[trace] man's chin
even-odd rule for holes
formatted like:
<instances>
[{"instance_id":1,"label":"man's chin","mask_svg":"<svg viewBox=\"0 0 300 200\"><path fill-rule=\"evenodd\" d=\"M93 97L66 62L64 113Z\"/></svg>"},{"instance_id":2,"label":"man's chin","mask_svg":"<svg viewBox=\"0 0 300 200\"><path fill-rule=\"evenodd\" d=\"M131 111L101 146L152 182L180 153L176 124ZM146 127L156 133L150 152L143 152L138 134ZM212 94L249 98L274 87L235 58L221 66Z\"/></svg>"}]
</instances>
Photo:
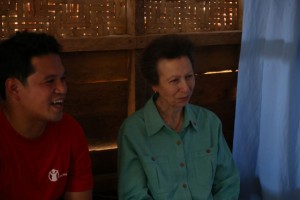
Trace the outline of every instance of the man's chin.
<instances>
[{"instance_id":1,"label":"man's chin","mask_svg":"<svg viewBox=\"0 0 300 200\"><path fill-rule=\"evenodd\" d=\"M55 122L57 122L61 120L63 116L63 113L62 112L58 114L52 117L51 117L50 121Z\"/></svg>"}]
</instances>

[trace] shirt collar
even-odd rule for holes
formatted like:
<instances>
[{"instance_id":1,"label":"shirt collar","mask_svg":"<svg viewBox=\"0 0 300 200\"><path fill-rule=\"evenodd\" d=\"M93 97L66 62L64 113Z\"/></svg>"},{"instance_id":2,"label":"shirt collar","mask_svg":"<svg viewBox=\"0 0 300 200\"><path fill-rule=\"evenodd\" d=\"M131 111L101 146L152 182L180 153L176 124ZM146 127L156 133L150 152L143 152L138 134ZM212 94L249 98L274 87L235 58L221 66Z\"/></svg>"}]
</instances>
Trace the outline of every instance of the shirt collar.
<instances>
[{"instance_id":1,"label":"shirt collar","mask_svg":"<svg viewBox=\"0 0 300 200\"><path fill-rule=\"evenodd\" d=\"M197 121L197 117L193 111L192 106L191 104L187 104L185 107L184 112L184 123L183 128L185 128L190 125L197 131L198 131Z\"/></svg>"},{"instance_id":2,"label":"shirt collar","mask_svg":"<svg viewBox=\"0 0 300 200\"><path fill-rule=\"evenodd\" d=\"M144 116L146 128L148 136L151 136L155 134L162 128L166 125L165 124L156 107L155 102L155 101L157 97L156 95L153 95L144 106ZM184 109L184 118L183 129L184 129L190 125L195 129L198 130L196 121L196 117L194 113L192 111L190 107L190 104L187 104Z\"/></svg>"},{"instance_id":3,"label":"shirt collar","mask_svg":"<svg viewBox=\"0 0 300 200\"><path fill-rule=\"evenodd\" d=\"M144 116L146 128L148 136L151 136L158 132L164 125L164 122L159 113L155 105L155 99L157 98L156 95L153 95L144 106Z\"/></svg>"}]
</instances>

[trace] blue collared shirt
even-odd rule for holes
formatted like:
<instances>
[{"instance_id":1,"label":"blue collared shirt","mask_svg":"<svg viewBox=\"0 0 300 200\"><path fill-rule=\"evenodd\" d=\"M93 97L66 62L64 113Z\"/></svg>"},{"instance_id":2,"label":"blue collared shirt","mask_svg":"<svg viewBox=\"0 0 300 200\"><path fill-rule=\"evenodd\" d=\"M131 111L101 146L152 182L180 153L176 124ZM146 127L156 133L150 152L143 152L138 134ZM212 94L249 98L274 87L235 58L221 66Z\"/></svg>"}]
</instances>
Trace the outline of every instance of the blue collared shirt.
<instances>
[{"instance_id":1,"label":"blue collared shirt","mask_svg":"<svg viewBox=\"0 0 300 200\"><path fill-rule=\"evenodd\" d=\"M220 120L216 115L204 108L189 104L184 107L184 121L182 131L178 133L168 127L164 122L156 108L153 96L144 107L126 119L120 129L118 144L119 152L119 200L140 200L144 199L167 200L234 200L238 199L239 189L239 176L232 158L231 153L222 134L222 129Z\"/></svg>"}]
</instances>

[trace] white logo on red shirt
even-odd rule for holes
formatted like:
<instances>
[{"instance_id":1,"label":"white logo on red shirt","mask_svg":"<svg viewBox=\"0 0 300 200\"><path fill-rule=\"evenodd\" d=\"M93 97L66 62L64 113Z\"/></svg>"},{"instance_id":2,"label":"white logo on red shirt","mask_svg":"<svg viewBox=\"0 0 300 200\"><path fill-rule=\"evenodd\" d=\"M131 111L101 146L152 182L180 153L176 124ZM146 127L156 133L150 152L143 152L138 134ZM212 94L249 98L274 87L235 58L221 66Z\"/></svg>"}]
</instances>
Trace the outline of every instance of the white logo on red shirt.
<instances>
[{"instance_id":1,"label":"white logo on red shirt","mask_svg":"<svg viewBox=\"0 0 300 200\"><path fill-rule=\"evenodd\" d=\"M54 169L53 169L49 171L48 176L48 177L51 182L55 182L60 178L64 176L67 176L67 173L64 173L60 175L58 170Z\"/></svg>"}]
</instances>

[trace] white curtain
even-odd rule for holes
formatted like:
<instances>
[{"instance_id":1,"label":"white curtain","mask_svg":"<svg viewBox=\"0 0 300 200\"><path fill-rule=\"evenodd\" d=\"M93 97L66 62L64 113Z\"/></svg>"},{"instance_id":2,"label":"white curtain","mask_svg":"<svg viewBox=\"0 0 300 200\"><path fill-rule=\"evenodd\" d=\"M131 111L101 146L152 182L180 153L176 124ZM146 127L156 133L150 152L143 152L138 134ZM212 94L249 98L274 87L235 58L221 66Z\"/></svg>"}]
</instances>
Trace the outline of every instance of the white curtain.
<instances>
[{"instance_id":1,"label":"white curtain","mask_svg":"<svg viewBox=\"0 0 300 200\"><path fill-rule=\"evenodd\" d=\"M300 200L300 81L300 55L299 50L300 42L300 0L243 0L244 9L241 52L239 65L237 95L233 155L239 170L241 178L241 200L254 200L258 199L269 200Z\"/></svg>"}]
</instances>

